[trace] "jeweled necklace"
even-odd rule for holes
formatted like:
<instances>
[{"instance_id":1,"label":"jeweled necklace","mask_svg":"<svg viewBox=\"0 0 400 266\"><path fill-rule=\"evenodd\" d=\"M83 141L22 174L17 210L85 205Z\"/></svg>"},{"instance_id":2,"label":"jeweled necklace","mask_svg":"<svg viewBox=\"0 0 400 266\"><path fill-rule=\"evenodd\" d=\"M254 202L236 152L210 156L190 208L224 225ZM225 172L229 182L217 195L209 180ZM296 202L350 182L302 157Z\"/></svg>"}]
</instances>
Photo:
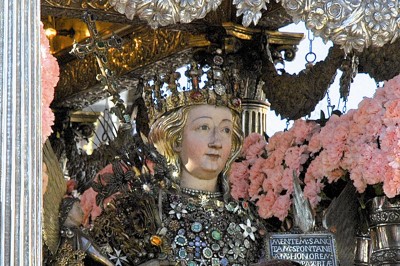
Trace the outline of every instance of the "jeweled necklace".
<instances>
[{"instance_id":1,"label":"jeweled necklace","mask_svg":"<svg viewBox=\"0 0 400 266\"><path fill-rule=\"evenodd\" d=\"M192 196L206 196L207 198L211 198L213 199L222 197L222 193L220 192L213 192L202 190L194 189L183 187L181 189L182 193Z\"/></svg>"}]
</instances>

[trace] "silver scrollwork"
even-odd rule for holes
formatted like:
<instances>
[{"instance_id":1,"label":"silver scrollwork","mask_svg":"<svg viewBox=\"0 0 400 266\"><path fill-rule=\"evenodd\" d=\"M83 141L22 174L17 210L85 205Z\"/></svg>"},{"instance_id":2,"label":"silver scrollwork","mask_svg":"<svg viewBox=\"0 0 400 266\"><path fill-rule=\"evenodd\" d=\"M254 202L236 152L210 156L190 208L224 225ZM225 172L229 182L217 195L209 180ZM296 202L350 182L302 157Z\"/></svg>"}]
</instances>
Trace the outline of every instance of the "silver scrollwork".
<instances>
[{"instance_id":1,"label":"silver scrollwork","mask_svg":"<svg viewBox=\"0 0 400 266\"><path fill-rule=\"evenodd\" d=\"M215 11L223 0L111 0L110 5L118 12L126 15L128 19L132 19L136 15L140 18L148 22L148 23L152 28L156 28L159 26L164 26L177 23L189 23L195 19L200 19L205 17L207 13L213 10Z\"/></svg>"},{"instance_id":2,"label":"silver scrollwork","mask_svg":"<svg viewBox=\"0 0 400 266\"><path fill-rule=\"evenodd\" d=\"M400 19L398 10L399 4L397 0L328 0L317 0L313 1L299 0L282 0L282 5L293 18L294 22L304 21L307 28L313 31L316 36L319 36L326 41L330 40L339 45L349 54L353 49L361 52L365 48L372 46L380 47L389 42L393 42L398 37L399 31Z\"/></svg>"},{"instance_id":3,"label":"silver scrollwork","mask_svg":"<svg viewBox=\"0 0 400 266\"><path fill-rule=\"evenodd\" d=\"M400 211L398 210L384 210L386 211L381 211L373 213L370 214L370 221L372 225L375 225L383 223L399 223L400 221Z\"/></svg>"}]
</instances>

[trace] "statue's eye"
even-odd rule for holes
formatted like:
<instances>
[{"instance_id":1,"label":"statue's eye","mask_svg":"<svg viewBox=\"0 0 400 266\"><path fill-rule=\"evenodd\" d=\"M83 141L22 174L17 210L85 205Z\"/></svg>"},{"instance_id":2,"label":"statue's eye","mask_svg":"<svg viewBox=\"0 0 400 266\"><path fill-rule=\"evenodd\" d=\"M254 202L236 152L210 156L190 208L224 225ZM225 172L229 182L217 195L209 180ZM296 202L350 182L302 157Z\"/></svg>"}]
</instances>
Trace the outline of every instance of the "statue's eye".
<instances>
[{"instance_id":1,"label":"statue's eye","mask_svg":"<svg viewBox=\"0 0 400 266\"><path fill-rule=\"evenodd\" d=\"M209 130L210 129L208 125L201 125L200 128L202 130Z\"/></svg>"},{"instance_id":2,"label":"statue's eye","mask_svg":"<svg viewBox=\"0 0 400 266\"><path fill-rule=\"evenodd\" d=\"M231 133L231 129L227 127L225 128L223 128L223 132L227 134L230 134Z\"/></svg>"}]
</instances>

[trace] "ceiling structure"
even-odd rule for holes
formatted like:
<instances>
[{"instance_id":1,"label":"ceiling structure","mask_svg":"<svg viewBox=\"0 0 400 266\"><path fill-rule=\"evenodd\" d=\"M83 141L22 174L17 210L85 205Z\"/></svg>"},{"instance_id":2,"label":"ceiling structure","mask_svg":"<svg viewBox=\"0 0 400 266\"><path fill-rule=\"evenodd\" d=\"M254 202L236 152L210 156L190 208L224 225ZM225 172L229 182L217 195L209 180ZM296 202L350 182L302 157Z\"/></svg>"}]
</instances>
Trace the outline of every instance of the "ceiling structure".
<instances>
[{"instance_id":1,"label":"ceiling structure","mask_svg":"<svg viewBox=\"0 0 400 266\"><path fill-rule=\"evenodd\" d=\"M309 114L324 96L339 68L343 71L340 91L343 97L347 96L352 77L358 72L367 73L378 82L392 78L400 72L400 62L397 58L399 41L393 38L392 43L378 43L384 47L367 46L353 51L338 44L334 45L325 60L295 75L276 70L274 63L284 60L291 60L295 56L296 46L304 36L297 33L280 33L278 29L293 22L287 11L298 20L302 18L307 19L306 25L316 32L329 27L324 24L318 25L310 18L313 9L307 14L299 9L305 1L284 1L280 3L265 1L236 1L226 0L214 2L212 8L203 12L200 19L194 19L189 23L164 23L152 24L153 28L149 26L149 15L142 10L128 13L126 5L121 11L121 4L135 1L99 0L42 0L41 7L42 21L46 29L55 29L50 41L51 49L60 64L60 78L52 106L55 110L60 109L78 110L110 95L97 77L100 71L95 55L89 51L81 60L70 54L74 42L86 44L89 39L89 30L82 18L86 12L90 12L96 21L96 28L102 40L107 40L117 34L122 40L121 48L107 48L108 67L112 70L117 91L131 90L137 95L140 89L138 85L141 80L151 79L155 75L181 66L194 56L220 48L240 63L244 79L262 79L265 83L264 90L273 110L283 118L296 119ZM338 10L337 4L343 1L324 1L335 3L321 8L320 17L327 14L328 18L320 23L328 23L332 10ZM256 2L260 5L249 7L244 4ZM137 0L136 3L142 4L152 2ZM344 1L341 7L350 12ZM357 13L359 23L361 14L358 8ZM325 39L331 38L324 30ZM295 9L289 4L298 3ZM172 20L184 20L183 16ZM343 34L347 28L341 25ZM390 19L396 15L392 11ZM211 1L201 2L210 5ZM188 5L194 2L186 1ZM124 14L117 12L114 7Z\"/></svg>"}]
</instances>

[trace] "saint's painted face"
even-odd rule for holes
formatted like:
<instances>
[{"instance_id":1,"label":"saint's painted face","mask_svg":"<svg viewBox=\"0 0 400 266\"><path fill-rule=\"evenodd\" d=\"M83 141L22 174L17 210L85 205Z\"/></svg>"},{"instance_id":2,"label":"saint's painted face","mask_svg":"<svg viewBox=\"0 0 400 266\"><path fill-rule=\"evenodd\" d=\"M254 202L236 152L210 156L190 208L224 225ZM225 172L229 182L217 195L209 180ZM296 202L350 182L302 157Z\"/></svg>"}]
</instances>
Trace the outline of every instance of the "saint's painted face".
<instances>
[{"instance_id":1,"label":"saint's painted face","mask_svg":"<svg viewBox=\"0 0 400 266\"><path fill-rule=\"evenodd\" d=\"M233 127L231 111L226 107L219 107L211 105L199 105L191 108L189 112L186 124L183 130L182 143L175 149L178 151L182 166L182 171L185 171L195 177L201 179L212 179L217 177L219 173L223 170L230 155L232 143L232 135Z\"/></svg>"}]
</instances>

